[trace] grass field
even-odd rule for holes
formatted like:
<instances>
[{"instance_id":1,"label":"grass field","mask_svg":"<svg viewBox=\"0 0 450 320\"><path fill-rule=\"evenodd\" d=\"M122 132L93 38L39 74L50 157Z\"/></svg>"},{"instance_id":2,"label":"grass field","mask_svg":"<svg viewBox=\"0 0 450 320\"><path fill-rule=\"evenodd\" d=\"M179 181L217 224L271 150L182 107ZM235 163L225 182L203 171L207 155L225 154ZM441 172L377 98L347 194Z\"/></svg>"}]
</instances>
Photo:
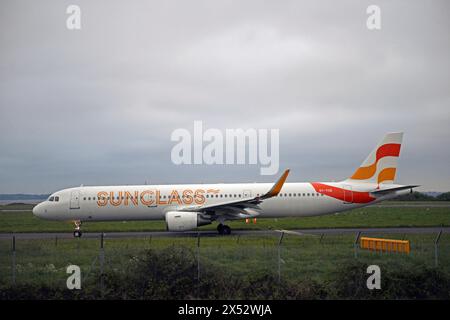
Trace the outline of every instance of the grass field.
<instances>
[{"instance_id":1,"label":"grass field","mask_svg":"<svg viewBox=\"0 0 450 320\"><path fill-rule=\"evenodd\" d=\"M278 237L273 235L213 237L201 238L199 250L196 238L184 237L166 237L119 239L105 239L103 274L121 279L118 283L119 289L111 285L105 297L122 298L115 293L134 281L127 279L135 273L134 268L142 263L142 259L150 249L157 253L157 257L165 255L169 262L163 260L164 267L158 271L158 265L149 266L164 282L157 284L155 279L149 279L153 294L145 293L141 298L181 297L200 298L211 297L211 288L223 288L213 296L220 298L292 298L351 297L354 290L360 290L365 276L365 268L371 264L380 265L385 273L391 274L388 282L382 284L389 288L386 297L450 297L449 281L446 275L450 275L450 234L443 234L438 250L440 264L435 268L435 234L388 234L372 235L396 239L404 238L411 241L411 254L379 254L358 249L355 258L354 235L298 236L285 234L282 245L278 247ZM25 298L33 298L33 292L40 297L51 298L53 290L66 294L67 265L74 264L81 266L84 291L80 294L82 298L99 298L100 252L98 239L78 239L16 240L16 292L12 286L12 253L10 240L0 240L0 294L9 297L29 293ZM237 229L284 229L307 228L365 227L450 226L450 207L425 207L423 203L417 207L369 207L335 215L304 218L258 219L257 224L246 224L242 221L231 222L230 227ZM13 211L0 211L0 232L72 232L72 223L44 221L35 217L30 212L31 205L0 206L0 210L17 210ZM87 223L83 225L83 231L140 231L165 230L164 222L137 221L133 222L107 222ZM348 272L361 272L359 285L350 278L344 281L358 287L339 291L340 278L345 277ZM193 294L189 288L197 285L197 262L200 266L200 279L207 282L208 289ZM180 295L172 293L172 281L181 281L189 284ZM222 282L235 281L236 290L226 291L220 284L211 283L217 276ZM358 263L356 271L344 271L340 269L354 262ZM170 254L183 247L181 262ZM279 294L277 281L279 274L285 290ZM407 291L396 292L398 286L410 286ZM176 266L175 270L167 271L167 264ZM214 224L200 229L214 229ZM413 277L418 284L409 281L409 277ZM360 294L365 298L367 289ZM135 290L129 287L123 292ZM34 291L30 288L45 288ZM185 259L190 265L183 265ZM435 271L440 272L435 279ZM143 275L149 274L147 268Z\"/></svg>"},{"instance_id":2,"label":"grass field","mask_svg":"<svg viewBox=\"0 0 450 320\"><path fill-rule=\"evenodd\" d=\"M104 246L104 273L126 274L148 249L161 250L173 250L180 247L187 248L187 253L196 261L198 252L200 264L200 279L204 271L210 274L212 269L218 274L250 281L267 277L278 278L279 272L283 281L300 283L312 281L318 283L325 284L333 280L340 266L356 260L366 265L375 264L382 266L384 271L407 270L420 272L424 267L434 267L434 234L411 235L406 234L406 239L411 240L411 254L382 254L359 250L355 259L354 235L334 235L321 238L317 236L302 236L286 235L280 248L277 246L278 238L273 236L209 237L201 239L199 251L197 251L197 238L168 238L106 239ZM68 265L75 264L81 266L84 288L99 288L98 277L100 270L100 258L99 240L95 239L43 240L21 240L16 242L16 284L24 286L46 286L65 290L67 276L66 269ZM7 286L12 284L11 241L0 241L0 286ZM444 234L439 249L439 270L448 273L450 262L450 235ZM379 236L399 239L400 235L384 234ZM190 277L197 282L197 271L195 267Z\"/></svg>"},{"instance_id":3,"label":"grass field","mask_svg":"<svg viewBox=\"0 0 450 320\"><path fill-rule=\"evenodd\" d=\"M38 240L21 240L16 241L16 260L18 267L17 281L32 281L49 283L58 282L66 278L65 267L70 264L77 264L84 270L98 271L99 239L80 239ZM303 236L285 235L281 248L282 266L282 273L285 278L306 279L311 278L325 280L327 275L341 262L348 259L354 259L354 235L327 235L321 239L317 236ZM241 276L261 275L278 272L278 237L270 236L232 236L230 237L207 237L200 240L200 251L201 259L213 265L218 269L226 269L233 274ZM106 239L104 243L106 263L106 269L113 268L127 270L126 265L130 263L146 249L161 249L173 246L183 246L191 249L194 255L197 251L197 238L162 238L119 239ZM423 263L434 265L434 234L413 235L384 234L380 236L396 239L405 238L411 241L411 255L378 254L359 250L359 258L374 261L387 261L407 263L413 265ZM11 274L11 241L0 241L1 271L3 282L11 279L5 275ZM447 268L450 264L450 235L444 234L441 241L441 264Z\"/></svg>"},{"instance_id":4,"label":"grass field","mask_svg":"<svg viewBox=\"0 0 450 320\"><path fill-rule=\"evenodd\" d=\"M251 223L247 224L243 221L233 221L228 223L233 229L283 229L316 228L371 227L417 227L450 226L450 207L426 207L424 203L413 202L409 204L420 204L420 206L414 207L367 207L337 214L317 217L287 218L270 219L258 218L256 224ZM0 232L73 232L73 224L69 222L59 222L42 220L32 215L31 211L32 205L14 205L10 206L0 206L0 210L15 210L13 211L0 211ZM83 224L83 231L107 232L118 231L158 231L165 230L165 221L129 221L127 222L91 222ZM215 224L199 228L203 230L215 229Z\"/></svg>"}]
</instances>

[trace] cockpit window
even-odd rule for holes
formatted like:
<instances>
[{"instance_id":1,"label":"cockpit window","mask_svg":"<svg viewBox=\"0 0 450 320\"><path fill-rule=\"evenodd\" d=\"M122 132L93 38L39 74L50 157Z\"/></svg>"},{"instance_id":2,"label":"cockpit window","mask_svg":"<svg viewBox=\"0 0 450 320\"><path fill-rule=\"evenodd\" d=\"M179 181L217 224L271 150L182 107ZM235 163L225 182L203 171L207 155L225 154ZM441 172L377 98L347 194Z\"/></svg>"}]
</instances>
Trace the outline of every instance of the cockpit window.
<instances>
[{"instance_id":1,"label":"cockpit window","mask_svg":"<svg viewBox=\"0 0 450 320\"><path fill-rule=\"evenodd\" d=\"M57 202L59 201L59 196L55 196L54 201Z\"/></svg>"},{"instance_id":2,"label":"cockpit window","mask_svg":"<svg viewBox=\"0 0 450 320\"><path fill-rule=\"evenodd\" d=\"M49 199L49 201L54 201L54 196L51 196Z\"/></svg>"}]
</instances>

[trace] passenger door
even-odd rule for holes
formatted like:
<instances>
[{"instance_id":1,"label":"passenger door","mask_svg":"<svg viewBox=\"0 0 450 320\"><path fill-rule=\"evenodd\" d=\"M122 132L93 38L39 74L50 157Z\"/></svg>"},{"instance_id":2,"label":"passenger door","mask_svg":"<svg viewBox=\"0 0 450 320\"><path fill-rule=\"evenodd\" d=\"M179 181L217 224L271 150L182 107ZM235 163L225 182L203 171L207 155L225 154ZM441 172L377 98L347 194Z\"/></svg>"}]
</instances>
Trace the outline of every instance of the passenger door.
<instances>
[{"instance_id":1,"label":"passenger door","mask_svg":"<svg viewBox=\"0 0 450 320\"><path fill-rule=\"evenodd\" d=\"M71 192L70 205L70 209L80 209L80 191L76 190Z\"/></svg>"}]
</instances>

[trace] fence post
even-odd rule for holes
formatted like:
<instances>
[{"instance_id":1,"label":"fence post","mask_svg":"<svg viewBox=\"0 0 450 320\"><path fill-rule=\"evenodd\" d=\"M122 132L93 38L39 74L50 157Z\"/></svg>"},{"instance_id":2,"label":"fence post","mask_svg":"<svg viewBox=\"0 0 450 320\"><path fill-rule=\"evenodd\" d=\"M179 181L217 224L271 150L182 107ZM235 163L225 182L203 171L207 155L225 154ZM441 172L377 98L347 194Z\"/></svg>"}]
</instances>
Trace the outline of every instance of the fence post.
<instances>
[{"instance_id":1,"label":"fence post","mask_svg":"<svg viewBox=\"0 0 450 320\"><path fill-rule=\"evenodd\" d=\"M438 249L439 243L442 233L442 228L435 239L434 243L435 247L435 267L438 267Z\"/></svg>"},{"instance_id":2,"label":"fence post","mask_svg":"<svg viewBox=\"0 0 450 320\"><path fill-rule=\"evenodd\" d=\"M101 295L103 298L104 286L104 234L102 231L100 239L100 250L99 254L100 270L100 287Z\"/></svg>"},{"instance_id":3,"label":"fence post","mask_svg":"<svg viewBox=\"0 0 450 320\"><path fill-rule=\"evenodd\" d=\"M361 232L360 230L357 234L356 239L355 237L354 248L354 257L357 258L358 254L357 256L358 252L358 243L361 233Z\"/></svg>"},{"instance_id":4,"label":"fence post","mask_svg":"<svg viewBox=\"0 0 450 320\"><path fill-rule=\"evenodd\" d=\"M279 239L278 244L278 282L281 283L281 246L284 235L284 232L282 232Z\"/></svg>"},{"instance_id":5,"label":"fence post","mask_svg":"<svg viewBox=\"0 0 450 320\"><path fill-rule=\"evenodd\" d=\"M197 236L197 281L200 282L200 234L198 231Z\"/></svg>"},{"instance_id":6,"label":"fence post","mask_svg":"<svg viewBox=\"0 0 450 320\"><path fill-rule=\"evenodd\" d=\"M200 298L199 292L200 286L200 232L197 232L197 297Z\"/></svg>"},{"instance_id":7,"label":"fence post","mask_svg":"<svg viewBox=\"0 0 450 320\"><path fill-rule=\"evenodd\" d=\"M12 240L12 281L14 287L16 283L16 246L15 235L13 235Z\"/></svg>"}]
</instances>

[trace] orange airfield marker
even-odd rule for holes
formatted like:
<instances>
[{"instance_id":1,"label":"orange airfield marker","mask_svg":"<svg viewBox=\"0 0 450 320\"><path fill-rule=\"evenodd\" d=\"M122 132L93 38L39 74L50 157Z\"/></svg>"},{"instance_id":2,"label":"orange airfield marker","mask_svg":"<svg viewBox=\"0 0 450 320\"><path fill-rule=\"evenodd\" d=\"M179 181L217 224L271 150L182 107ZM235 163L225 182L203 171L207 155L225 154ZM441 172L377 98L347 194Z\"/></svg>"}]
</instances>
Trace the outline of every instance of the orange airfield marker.
<instances>
[{"instance_id":1,"label":"orange airfield marker","mask_svg":"<svg viewBox=\"0 0 450 320\"><path fill-rule=\"evenodd\" d=\"M387 239L377 238L361 237L360 242L360 248L365 249L372 251L392 252L401 253L405 253L410 254L410 244L409 240L401 240Z\"/></svg>"}]
</instances>

